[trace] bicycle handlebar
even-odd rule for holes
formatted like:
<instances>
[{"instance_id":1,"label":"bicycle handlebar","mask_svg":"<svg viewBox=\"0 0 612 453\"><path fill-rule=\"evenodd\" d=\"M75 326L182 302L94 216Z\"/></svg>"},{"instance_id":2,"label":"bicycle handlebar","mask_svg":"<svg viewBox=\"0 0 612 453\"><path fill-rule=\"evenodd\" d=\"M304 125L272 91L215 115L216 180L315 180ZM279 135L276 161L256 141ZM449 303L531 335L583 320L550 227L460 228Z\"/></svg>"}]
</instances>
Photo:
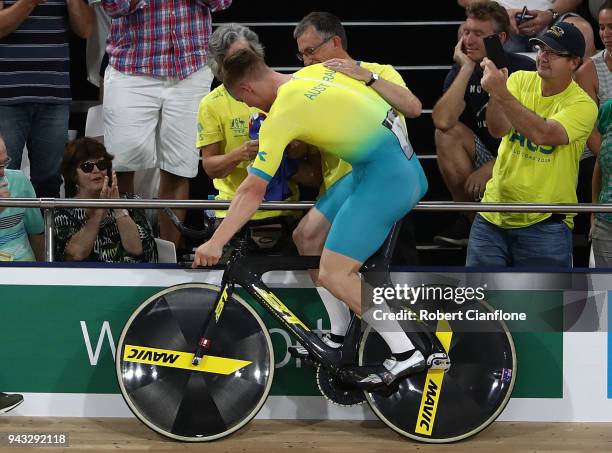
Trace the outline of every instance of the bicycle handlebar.
<instances>
[{"instance_id":1,"label":"bicycle handlebar","mask_svg":"<svg viewBox=\"0 0 612 453\"><path fill-rule=\"evenodd\" d=\"M187 227L183 223L170 208L164 208L164 213L169 217L171 221L181 234L186 238L202 242L212 236L214 232L214 225L212 220L204 213L204 230L197 230Z\"/></svg>"}]
</instances>

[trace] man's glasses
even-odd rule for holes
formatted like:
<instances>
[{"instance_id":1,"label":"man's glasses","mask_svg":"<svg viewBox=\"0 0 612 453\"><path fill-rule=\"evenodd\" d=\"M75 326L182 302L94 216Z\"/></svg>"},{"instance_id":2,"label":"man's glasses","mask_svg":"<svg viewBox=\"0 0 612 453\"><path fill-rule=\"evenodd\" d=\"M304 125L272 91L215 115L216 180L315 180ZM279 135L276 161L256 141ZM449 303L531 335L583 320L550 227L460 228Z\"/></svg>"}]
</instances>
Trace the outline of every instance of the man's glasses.
<instances>
[{"instance_id":1,"label":"man's glasses","mask_svg":"<svg viewBox=\"0 0 612 453\"><path fill-rule=\"evenodd\" d=\"M91 173L95 166L102 171L109 169L112 165L110 160L103 159L96 162L89 161L85 161L80 164L79 167L84 173Z\"/></svg>"},{"instance_id":2,"label":"man's glasses","mask_svg":"<svg viewBox=\"0 0 612 453\"><path fill-rule=\"evenodd\" d=\"M0 162L0 168L4 168L8 167L8 166L12 159L9 157L5 160L6 161Z\"/></svg>"},{"instance_id":3,"label":"man's glasses","mask_svg":"<svg viewBox=\"0 0 612 453\"><path fill-rule=\"evenodd\" d=\"M303 62L305 57L309 57L313 55L318 49L333 38L333 35L324 39L321 43L316 46L307 48L302 52L297 51L296 56L299 60Z\"/></svg>"},{"instance_id":4,"label":"man's glasses","mask_svg":"<svg viewBox=\"0 0 612 453\"><path fill-rule=\"evenodd\" d=\"M571 54L570 54L566 52L562 52L551 49L551 48L538 45L534 46L534 47L536 51L537 52L541 54L546 54L547 56L558 57L571 57Z\"/></svg>"}]
</instances>

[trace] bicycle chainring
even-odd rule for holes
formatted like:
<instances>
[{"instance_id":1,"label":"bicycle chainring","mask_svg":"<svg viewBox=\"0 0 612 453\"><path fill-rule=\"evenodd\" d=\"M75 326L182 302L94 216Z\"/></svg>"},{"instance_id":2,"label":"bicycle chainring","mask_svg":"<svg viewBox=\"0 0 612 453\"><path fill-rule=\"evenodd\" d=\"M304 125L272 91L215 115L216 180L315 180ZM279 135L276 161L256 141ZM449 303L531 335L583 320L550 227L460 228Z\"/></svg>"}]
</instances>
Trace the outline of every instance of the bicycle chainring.
<instances>
[{"instance_id":1,"label":"bicycle chainring","mask_svg":"<svg viewBox=\"0 0 612 453\"><path fill-rule=\"evenodd\" d=\"M366 401L363 390L356 387L343 383L340 379L335 376L332 376L328 370L319 364L318 363L316 370L316 380L319 390L324 397L333 403L345 407L361 405Z\"/></svg>"}]
</instances>

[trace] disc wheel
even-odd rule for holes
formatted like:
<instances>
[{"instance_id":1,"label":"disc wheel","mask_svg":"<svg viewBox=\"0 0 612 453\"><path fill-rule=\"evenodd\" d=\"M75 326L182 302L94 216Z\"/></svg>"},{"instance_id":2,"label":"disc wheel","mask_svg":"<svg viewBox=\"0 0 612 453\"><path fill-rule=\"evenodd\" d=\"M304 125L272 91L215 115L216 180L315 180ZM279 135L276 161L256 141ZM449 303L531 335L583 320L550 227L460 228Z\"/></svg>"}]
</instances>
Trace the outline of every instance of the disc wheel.
<instances>
[{"instance_id":1,"label":"disc wheel","mask_svg":"<svg viewBox=\"0 0 612 453\"><path fill-rule=\"evenodd\" d=\"M516 377L516 355L513 340L504 323L500 321L487 321L486 326L480 323L478 331L468 331L464 320L461 328L453 331L448 353L452 366L445 372L441 370L431 370L410 376L400 382L397 390L389 396L366 392L366 399L373 410L382 421L401 435L423 442L432 443L454 442L472 436L485 428L497 418L509 401ZM359 365L379 365L390 353L388 346L376 332L369 327L364 333L360 346ZM489 306L481 302L478 309L491 311ZM450 325L453 330L453 321Z\"/></svg>"},{"instance_id":2,"label":"disc wheel","mask_svg":"<svg viewBox=\"0 0 612 453\"><path fill-rule=\"evenodd\" d=\"M132 412L149 427L164 436L183 441L208 441L226 436L242 427L256 415L267 398L273 380L274 362L271 338L261 318L245 301L235 295L226 301L217 326L211 339L211 346L198 368L191 366L191 360L196 349L205 319L210 316L219 288L204 284L183 284L168 288L152 296L135 311L125 325L118 344L116 359L116 370L121 393Z\"/></svg>"}]
</instances>

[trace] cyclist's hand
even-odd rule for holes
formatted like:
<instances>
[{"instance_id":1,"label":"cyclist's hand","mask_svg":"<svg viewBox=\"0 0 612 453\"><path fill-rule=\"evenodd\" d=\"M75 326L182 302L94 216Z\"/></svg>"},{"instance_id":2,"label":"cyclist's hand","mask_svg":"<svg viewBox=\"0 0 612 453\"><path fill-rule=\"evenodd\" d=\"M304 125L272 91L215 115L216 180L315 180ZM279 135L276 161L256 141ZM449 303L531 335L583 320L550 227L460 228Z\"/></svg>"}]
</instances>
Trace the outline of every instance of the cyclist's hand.
<instances>
[{"instance_id":1,"label":"cyclist's hand","mask_svg":"<svg viewBox=\"0 0 612 453\"><path fill-rule=\"evenodd\" d=\"M237 157L240 161L252 161L256 156L259 149L259 140L249 140L236 149L233 153L236 153Z\"/></svg>"},{"instance_id":2,"label":"cyclist's hand","mask_svg":"<svg viewBox=\"0 0 612 453\"><path fill-rule=\"evenodd\" d=\"M212 266L218 263L222 254L223 250L223 246L220 245L211 240L199 246L196 250L195 256L194 260L192 264L192 269L200 266Z\"/></svg>"}]
</instances>

